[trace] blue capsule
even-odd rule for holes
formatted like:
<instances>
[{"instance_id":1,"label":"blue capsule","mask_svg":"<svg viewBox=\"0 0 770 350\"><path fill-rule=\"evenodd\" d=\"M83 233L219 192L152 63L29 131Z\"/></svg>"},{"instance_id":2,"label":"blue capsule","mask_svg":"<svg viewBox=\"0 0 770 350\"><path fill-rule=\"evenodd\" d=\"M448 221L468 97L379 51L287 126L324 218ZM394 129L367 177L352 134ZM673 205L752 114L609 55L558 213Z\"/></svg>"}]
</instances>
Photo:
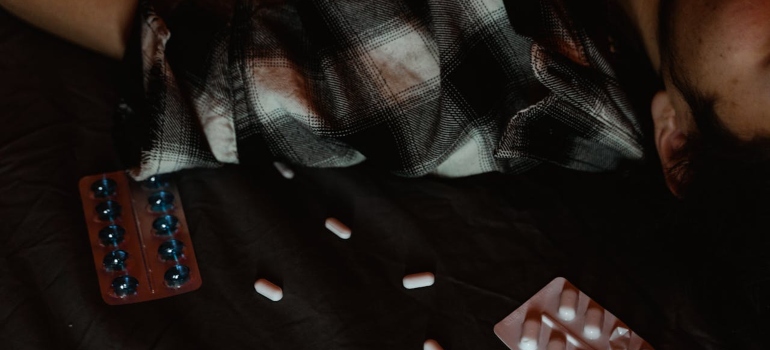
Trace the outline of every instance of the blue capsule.
<instances>
[{"instance_id":1,"label":"blue capsule","mask_svg":"<svg viewBox=\"0 0 770 350\"><path fill-rule=\"evenodd\" d=\"M136 294L138 285L138 280L132 276L124 275L114 279L111 285L112 289L116 296L121 297L125 297L131 295Z\"/></svg>"},{"instance_id":2,"label":"blue capsule","mask_svg":"<svg viewBox=\"0 0 770 350\"><path fill-rule=\"evenodd\" d=\"M126 261L128 257L128 253L123 250L116 250L110 252L105 256L103 260L103 264L104 268L108 271L120 271L125 270L126 266Z\"/></svg>"},{"instance_id":3,"label":"blue capsule","mask_svg":"<svg viewBox=\"0 0 770 350\"><path fill-rule=\"evenodd\" d=\"M164 279L168 287L178 288L185 284L190 278L190 272L189 268L183 265L175 265L167 270L164 275Z\"/></svg>"},{"instance_id":4,"label":"blue capsule","mask_svg":"<svg viewBox=\"0 0 770 350\"><path fill-rule=\"evenodd\" d=\"M91 190L96 198L102 198L109 197L115 195L117 186L116 182L114 180L107 178L103 178L96 181L91 185Z\"/></svg>"},{"instance_id":5,"label":"blue capsule","mask_svg":"<svg viewBox=\"0 0 770 350\"><path fill-rule=\"evenodd\" d=\"M125 229L118 225L109 225L100 230L98 234L100 240L103 245L108 246L116 246L123 242L125 234Z\"/></svg>"},{"instance_id":6,"label":"blue capsule","mask_svg":"<svg viewBox=\"0 0 770 350\"><path fill-rule=\"evenodd\" d=\"M150 177L146 180L141 183L145 188L152 189L157 189L164 188L169 186L169 175L155 175Z\"/></svg>"},{"instance_id":7,"label":"blue capsule","mask_svg":"<svg viewBox=\"0 0 770 350\"><path fill-rule=\"evenodd\" d=\"M155 231L156 235L166 236L173 235L177 230L179 221L178 218L172 215L164 215L157 218L153 221L152 226Z\"/></svg>"},{"instance_id":8,"label":"blue capsule","mask_svg":"<svg viewBox=\"0 0 770 350\"><path fill-rule=\"evenodd\" d=\"M172 210L174 206L174 196L172 193L165 191L159 191L152 194L148 197L150 208L153 212L166 212Z\"/></svg>"},{"instance_id":9,"label":"blue capsule","mask_svg":"<svg viewBox=\"0 0 770 350\"><path fill-rule=\"evenodd\" d=\"M158 252L161 259L165 261L168 260L177 260L183 256L184 244L180 241L172 239L162 243L159 247Z\"/></svg>"},{"instance_id":10,"label":"blue capsule","mask_svg":"<svg viewBox=\"0 0 770 350\"><path fill-rule=\"evenodd\" d=\"M100 220L105 221L113 221L120 217L122 209L119 203L111 200L106 201L98 204L96 208L97 215Z\"/></svg>"}]
</instances>

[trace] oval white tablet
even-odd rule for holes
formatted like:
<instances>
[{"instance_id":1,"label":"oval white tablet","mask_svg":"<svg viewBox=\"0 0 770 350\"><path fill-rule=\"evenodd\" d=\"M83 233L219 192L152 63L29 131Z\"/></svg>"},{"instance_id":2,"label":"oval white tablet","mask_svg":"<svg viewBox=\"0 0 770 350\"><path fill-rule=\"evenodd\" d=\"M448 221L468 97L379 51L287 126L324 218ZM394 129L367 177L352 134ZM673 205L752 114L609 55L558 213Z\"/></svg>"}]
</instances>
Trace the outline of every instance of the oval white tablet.
<instances>
[{"instance_id":1,"label":"oval white tablet","mask_svg":"<svg viewBox=\"0 0 770 350\"><path fill-rule=\"evenodd\" d=\"M423 350L443 350L443 349L439 344L438 342L432 339L425 340Z\"/></svg>"},{"instance_id":2,"label":"oval white tablet","mask_svg":"<svg viewBox=\"0 0 770 350\"><path fill-rule=\"evenodd\" d=\"M538 341L540 333L540 329L541 323L536 319L527 319L522 326L522 332L521 339L519 343L519 348L522 350L538 350Z\"/></svg>"},{"instance_id":3,"label":"oval white tablet","mask_svg":"<svg viewBox=\"0 0 770 350\"><path fill-rule=\"evenodd\" d=\"M336 235L342 239L349 239L351 236L352 230L335 218L328 218L325 222L325 227Z\"/></svg>"},{"instance_id":4,"label":"oval white tablet","mask_svg":"<svg viewBox=\"0 0 770 350\"><path fill-rule=\"evenodd\" d=\"M285 164L281 162L274 162L273 164L274 166L284 178L288 179L292 179L295 175L294 171Z\"/></svg>"},{"instance_id":5,"label":"oval white tablet","mask_svg":"<svg viewBox=\"0 0 770 350\"><path fill-rule=\"evenodd\" d=\"M403 286L407 289L413 289L426 287L434 285L435 279L435 275L430 272L422 272L424 273L419 273L408 275L403 278Z\"/></svg>"},{"instance_id":6,"label":"oval white tablet","mask_svg":"<svg viewBox=\"0 0 770 350\"><path fill-rule=\"evenodd\" d=\"M283 295L282 289L271 282L265 279L258 279L254 284L254 289L260 294L273 301L278 301L282 299Z\"/></svg>"}]
</instances>

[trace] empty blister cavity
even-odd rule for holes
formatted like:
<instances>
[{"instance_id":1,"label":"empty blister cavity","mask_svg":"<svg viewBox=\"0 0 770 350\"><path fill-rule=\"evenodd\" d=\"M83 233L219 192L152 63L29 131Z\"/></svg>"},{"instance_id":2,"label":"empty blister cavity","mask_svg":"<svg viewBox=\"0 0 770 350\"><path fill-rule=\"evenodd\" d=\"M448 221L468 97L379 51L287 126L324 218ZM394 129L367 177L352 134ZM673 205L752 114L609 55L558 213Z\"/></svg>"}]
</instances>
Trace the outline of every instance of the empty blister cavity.
<instances>
[{"instance_id":1,"label":"empty blister cavity","mask_svg":"<svg viewBox=\"0 0 770 350\"><path fill-rule=\"evenodd\" d=\"M599 339L601 336L603 320L604 313L603 309L592 304L587 310L585 316L585 323L584 327L583 334L586 338L592 340Z\"/></svg>"},{"instance_id":2,"label":"empty blister cavity","mask_svg":"<svg viewBox=\"0 0 770 350\"><path fill-rule=\"evenodd\" d=\"M158 249L158 253L160 258L165 261L172 260L177 260L183 256L184 246L182 242L175 239L171 239L162 243Z\"/></svg>"},{"instance_id":3,"label":"empty blister cavity","mask_svg":"<svg viewBox=\"0 0 770 350\"><path fill-rule=\"evenodd\" d=\"M343 239L349 239L352 233L351 229L335 218L328 218L325 222L325 227L330 231L339 237Z\"/></svg>"},{"instance_id":4,"label":"empty blister cavity","mask_svg":"<svg viewBox=\"0 0 770 350\"><path fill-rule=\"evenodd\" d=\"M443 349L437 341L432 339L429 339L424 342L423 350L443 350Z\"/></svg>"},{"instance_id":5,"label":"empty blister cavity","mask_svg":"<svg viewBox=\"0 0 770 350\"><path fill-rule=\"evenodd\" d=\"M124 297L136 294L138 285L137 279L131 276L126 275L115 278L112 282L111 285L114 294L118 297Z\"/></svg>"},{"instance_id":6,"label":"empty blister cavity","mask_svg":"<svg viewBox=\"0 0 770 350\"><path fill-rule=\"evenodd\" d=\"M165 272L164 277L165 284L169 287L176 288L180 287L186 283L190 280L190 270L187 266L181 265L175 265L170 268Z\"/></svg>"},{"instance_id":7,"label":"empty blister cavity","mask_svg":"<svg viewBox=\"0 0 770 350\"><path fill-rule=\"evenodd\" d=\"M254 288L256 292L263 296L272 301L277 301L281 300L283 296L283 292L281 288L269 281L265 279L258 279L254 284Z\"/></svg>"},{"instance_id":8,"label":"empty blister cavity","mask_svg":"<svg viewBox=\"0 0 770 350\"><path fill-rule=\"evenodd\" d=\"M285 164L281 162L274 162L273 164L274 166L283 177L287 179L292 179L295 175L294 171Z\"/></svg>"},{"instance_id":9,"label":"empty blister cavity","mask_svg":"<svg viewBox=\"0 0 770 350\"><path fill-rule=\"evenodd\" d=\"M124 241L125 233L125 229L118 225L110 225L101 229L98 234L99 239L101 243L105 246L116 246Z\"/></svg>"},{"instance_id":10,"label":"empty blister cavity","mask_svg":"<svg viewBox=\"0 0 770 350\"><path fill-rule=\"evenodd\" d=\"M155 219L152 224L153 229L156 235L164 236L168 236L172 235L177 232L179 221L177 217L173 215L164 215Z\"/></svg>"},{"instance_id":11,"label":"empty blister cavity","mask_svg":"<svg viewBox=\"0 0 770 350\"><path fill-rule=\"evenodd\" d=\"M575 319L578 300L578 293L576 290L569 288L565 288L561 293L560 298L560 302L558 310L558 315L561 320L569 322Z\"/></svg>"},{"instance_id":12,"label":"empty blister cavity","mask_svg":"<svg viewBox=\"0 0 770 350\"><path fill-rule=\"evenodd\" d=\"M425 272L421 273L411 274L404 277L402 282L404 287L407 289L414 289L428 287L433 285L435 281L435 275L430 272Z\"/></svg>"},{"instance_id":13,"label":"empty blister cavity","mask_svg":"<svg viewBox=\"0 0 770 350\"><path fill-rule=\"evenodd\" d=\"M168 175L155 175L150 177L146 180L142 182L142 186L149 189L159 189L163 188L168 187L170 183Z\"/></svg>"},{"instance_id":14,"label":"empty blister cavity","mask_svg":"<svg viewBox=\"0 0 770 350\"><path fill-rule=\"evenodd\" d=\"M117 183L113 180L105 177L92 183L90 188L95 198L104 198L109 197L115 195L117 187Z\"/></svg>"},{"instance_id":15,"label":"empty blister cavity","mask_svg":"<svg viewBox=\"0 0 770 350\"><path fill-rule=\"evenodd\" d=\"M521 339L519 342L519 350L538 350L538 341L541 327L541 323L539 319L535 318L529 318L523 323L522 328Z\"/></svg>"},{"instance_id":16,"label":"empty blister cavity","mask_svg":"<svg viewBox=\"0 0 770 350\"><path fill-rule=\"evenodd\" d=\"M99 220L106 221L113 221L119 218L122 213L122 207L117 201L108 200L107 201L99 203L96 207L97 216Z\"/></svg>"},{"instance_id":17,"label":"empty blister cavity","mask_svg":"<svg viewBox=\"0 0 770 350\"><path fill-rule=\"evenodd\" d=\"M128 253L123 250L115 250L107 253L103 259L103 267L108 271L121 271L126 269L126 261L128 258Z\"/></svg>"},{"instance_id":18,"label":"empty blister cavity","mask_svg":"<svg viewBox=\"0 0 770 350\"><path fill-rule=\"evenodd\" d=\"M166 212L172 210L174 207L174 196L172 193L165 191L160 191L153 193L148 197L148 201L151 211L156 212Z\"/></svg>"}]
</instances>

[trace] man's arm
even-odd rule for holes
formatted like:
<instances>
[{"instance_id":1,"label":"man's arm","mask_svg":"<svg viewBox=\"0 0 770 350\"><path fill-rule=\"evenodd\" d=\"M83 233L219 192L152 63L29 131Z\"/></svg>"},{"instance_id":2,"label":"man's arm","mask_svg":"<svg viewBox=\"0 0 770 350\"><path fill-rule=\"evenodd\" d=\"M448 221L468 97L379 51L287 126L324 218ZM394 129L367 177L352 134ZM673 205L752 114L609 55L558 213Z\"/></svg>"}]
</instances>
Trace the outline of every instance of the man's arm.
<instances>
[{"instance_id":1,"label":"man's arm","mask_svg":"<svg viewBox=\"0 0 770 350\"><path fill-rule=\"evenodd\" d=\"M38 27L70 41L114 58L119 59L123 57L127 41L130 34L138 0L0 0L0 6L19 17Z\"/></svg>"}]
</instances>

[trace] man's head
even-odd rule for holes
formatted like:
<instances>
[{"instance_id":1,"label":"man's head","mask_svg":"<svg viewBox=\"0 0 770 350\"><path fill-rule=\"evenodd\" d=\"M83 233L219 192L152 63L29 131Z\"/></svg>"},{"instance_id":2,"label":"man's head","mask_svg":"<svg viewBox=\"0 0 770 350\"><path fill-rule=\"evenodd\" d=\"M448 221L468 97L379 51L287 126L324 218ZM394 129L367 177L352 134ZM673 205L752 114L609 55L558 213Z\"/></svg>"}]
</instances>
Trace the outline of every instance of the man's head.
<instances>
[{"instance_id":1,"label":"man's head","mask_svg":"<svg viewBox=\"0 0 770 350\"><path fill-rule=\"evenodd\" d=\"M770 65L770 0L660 0L657 42L660 55L660 72L665 85L665 91L657 94L652 103L652 111L655 127L655 140L664 169L669 187L676 195L685 196L691 184L700 182L699 178L716 176L713 171L738 171L729 167L760 167L770 159Z\"/></svg>"}]
</instances>

